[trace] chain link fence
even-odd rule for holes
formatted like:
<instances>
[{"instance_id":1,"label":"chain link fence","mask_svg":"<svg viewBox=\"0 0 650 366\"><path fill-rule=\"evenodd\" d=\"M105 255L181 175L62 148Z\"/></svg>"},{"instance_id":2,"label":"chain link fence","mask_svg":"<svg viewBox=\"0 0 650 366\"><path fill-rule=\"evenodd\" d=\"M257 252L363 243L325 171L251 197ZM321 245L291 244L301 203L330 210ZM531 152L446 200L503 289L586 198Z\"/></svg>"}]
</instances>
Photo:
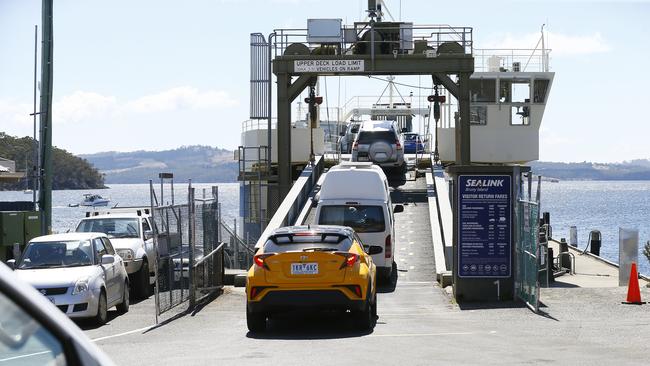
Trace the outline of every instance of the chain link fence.
<instances>
[{"instance_id":1,"label":"chain link fence","mask_svg":"<svg viewBox=\"0 0 650 366\"><path fill-rule=\"evenodd\" d=\"M211 198L195 199L194 190L190 185L188 192L188 204L175 204L164 206L153 206L157 201L153 186L151 190L152 218L154 225L154 240L158 255L156 266L156 290L155 294L157 316L189 301L189 308L194 308L195 303L220 290L223 286L224 274L225 246L221 242L219 233L220 211L217 188L213 186Z\"/></svg>"}]
</instances>

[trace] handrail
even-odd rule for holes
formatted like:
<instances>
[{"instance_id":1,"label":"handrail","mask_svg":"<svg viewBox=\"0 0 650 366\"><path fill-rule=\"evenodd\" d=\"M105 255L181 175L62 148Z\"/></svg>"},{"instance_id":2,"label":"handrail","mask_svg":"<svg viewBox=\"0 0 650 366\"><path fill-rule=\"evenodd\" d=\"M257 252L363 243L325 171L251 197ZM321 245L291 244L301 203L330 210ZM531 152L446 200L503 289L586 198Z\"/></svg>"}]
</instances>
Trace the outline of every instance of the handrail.
<instances>
[{"instance_id":1,"label":"handrail","mask_svg":"<svg viewBox=\"0 0 650 366\"><path fill-rule=\"evenodd\" d=\"M324 156L317 156L313 165L309 165L304 169L299 178L295 181L290 190L269 222L267 226L255 245L255 248L261 248L264 244L266 238L270 235L272 231L280 227L295 224L295 219L297 219L308 198L311 191L316 184L323 170Z\"/></svg>"},{"instance_id":2,"label":"handrail","mask_svg":"<svg viewBox=\"0 0 650 366\"><path fill-rule=\"evenodd\" d=\"M206 260L213 256L215 254L225 246L225 243L222 242L217 248L212 251L206 256L204 256L193 265L194 268L196 268L200 265Z\"/></svg>"},{"instance_id":3,"label":"handrail","mask_svg":"<svg viewBox=\"0 0 650 366\"><path fill-rule=\"evenodd\" d=\"M237 234L233 232L233 230L229 227L222 221L221 224L222 226L232 238L233 238L241 245L251 254L255 254L255 250L251 249L248 245L248 244L243 241Z\"/></svg>"}]
</instances>

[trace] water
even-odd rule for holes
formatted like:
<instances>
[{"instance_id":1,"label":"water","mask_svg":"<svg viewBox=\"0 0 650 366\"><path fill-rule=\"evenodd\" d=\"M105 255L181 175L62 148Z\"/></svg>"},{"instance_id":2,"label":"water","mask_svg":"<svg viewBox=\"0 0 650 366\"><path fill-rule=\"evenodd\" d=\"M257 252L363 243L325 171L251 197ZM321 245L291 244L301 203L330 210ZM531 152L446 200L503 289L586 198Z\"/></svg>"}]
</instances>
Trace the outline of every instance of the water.
<instances>
[{"instance_id":1,"label":"water","mask_svg":"<svg viewBox=\"0 0 650 366\"><path fill-rule=\"evenodd\" d=\"M600 230L603 237L601 256L618 263L618 231L621 226L639 229L639 271L650 275L650 264L641 252L644 244L650 239L650 181L563 181L558 183L542 182L542 211L550 212L554 238L569 237L569 227L575 225L578 229L578 243L580 248L584 248L587 243L589 231L593 229ZM109 189L99 190L70 190L53 192L53 231L64 232L73 228L88 208L70 208L68 204L81 202L84 193L96 193L111 199L111 205L117 204L124 206L150 206L148 184L112 184ZM220 184L194 184L197 198L202 197L202 189L206 189L209 197L211 186L215 185L219 187L222 216L226 222L230 222L238 216L239 195L239 185L235 183L222 183ZM0 201L31 200L31 195L13 191L0 191ZM187 192L187 184L175 184L176 202L186 202ZM164 193L165 202L170 201L170 192L167 188ZM160 186L155 185L156 193L159 194Z\"/></svg>"},{"instance_id":2,"label":"water","mask_svg":"<svg viewBox=\"0 0 650 366\"><path fill-rule=\"evenodd\" d=\"M550 212L553 237L558 240L564 236L569 242L569 234L570 226L576 226L578 230L578 245L582 250L586 247L590 230L599 230L602 235L601 256L618 264L619 248L618 241L619 227L639 229L639 272L650 275L650 263L642 253L644 244L650 239L650 181L562 181L558 183L542 182L541 210Z\"/></svg>"},{"instance_id":3,"label":"water","mask_svg":"<svg viewBox=\"0 0 650 366\"><path fill-rule=\"evenodd\" d=\"M86 211L93 211L92 207L69 207L69 204L81 203L84 194L89 193L98 194L105 198L111 198L109 206L96 208L96 210L103 211L115 205L122 206L150 206L150 189L148 184L110 184L108 189L88 190L54 190L52 196L53 203L52 214L52 231L57 232L64 232L74 229L79 220L84 217ZM203 198L203 189L205 189L207 199L211 197L211 186L219 186L219 199L222 209L222 219L227 223L231 223L238 216L239 204L239 183L217 183L211 184L199 183L194 185L196 198ZM25 194L21 191L0 191L0 201L31 201L32 195ZM187 203L188 184L174 184L175 203ZM163 198L166 204L171 201L171 193L169 184L164 186ZM153 186L160 200L160 185Z\"/></svg>"}]
</instances>

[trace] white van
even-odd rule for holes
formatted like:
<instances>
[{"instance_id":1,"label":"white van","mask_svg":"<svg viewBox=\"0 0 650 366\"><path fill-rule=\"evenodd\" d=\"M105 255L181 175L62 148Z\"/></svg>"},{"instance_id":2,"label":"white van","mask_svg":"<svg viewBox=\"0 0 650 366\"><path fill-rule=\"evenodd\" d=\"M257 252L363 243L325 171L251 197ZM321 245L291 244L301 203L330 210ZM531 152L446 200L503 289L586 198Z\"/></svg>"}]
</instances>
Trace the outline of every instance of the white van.
<instances>
[{"instance_id":1,"label":"white van","mask_svg":"<svg viewBox=\"0 0 650 366\"><path fill-rule=\"evenodd\" d=\"M318 197L315 219L318 225L339 225L352 227L359 236L365 246L375 245L383 248L381 253L372 255L373 262L377 265L377 274L384 279L391 279L394 263L395 234L394 227L394 213L403 212L403 205L397 205L393 209L387 178L381 168L371 163L354 162L350 163L345 162L333 167L326 174L322 181Z\"/></svg>"}]
</instances>

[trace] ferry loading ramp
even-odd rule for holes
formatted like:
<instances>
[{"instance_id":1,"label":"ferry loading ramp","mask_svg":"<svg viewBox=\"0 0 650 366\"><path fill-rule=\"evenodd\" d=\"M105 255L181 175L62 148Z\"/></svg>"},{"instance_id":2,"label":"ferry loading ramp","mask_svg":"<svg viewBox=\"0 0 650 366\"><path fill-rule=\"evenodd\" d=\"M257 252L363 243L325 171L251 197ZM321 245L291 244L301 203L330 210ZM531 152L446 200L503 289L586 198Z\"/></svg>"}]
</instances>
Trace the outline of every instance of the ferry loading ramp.
<instances>
[{"instance_id":1,"label":"ferry loading ramp","mask_svg":"<svg viewBox=\"0 0 650 366\"><path fill-rule=\"evenodd\" d=\"M133 305L127 315L116 317L113 313L107 326L96 328L82 324L86 332L117 364L168 365L186 364L255 365L262 363L289 365L304 365L359 364L363 363L424 365L439 364L490 364L509 365L554 363L602 365L646 364L647 353L644 341L650 337L650 315L647 306L622 305L626 292L626 287L562 287L542 289L542 311L538 316L519 302L456 304L436 280L435 258L431 240L425 178L419 178L392 192L393 202L405 205L405 211L395 215L398 275L393 282L382 287L378 296L378 321L373 332L359 332L348 317L337 314L290 314L270 319L268 332L257 334L247 333L245 317L245 294L242 288L226 287L220 296L191 313L181 314L172 320L155 327L153 298ZM642 287L642 298L650 297L650 289Z\"/></svg>"}]
</instances>

